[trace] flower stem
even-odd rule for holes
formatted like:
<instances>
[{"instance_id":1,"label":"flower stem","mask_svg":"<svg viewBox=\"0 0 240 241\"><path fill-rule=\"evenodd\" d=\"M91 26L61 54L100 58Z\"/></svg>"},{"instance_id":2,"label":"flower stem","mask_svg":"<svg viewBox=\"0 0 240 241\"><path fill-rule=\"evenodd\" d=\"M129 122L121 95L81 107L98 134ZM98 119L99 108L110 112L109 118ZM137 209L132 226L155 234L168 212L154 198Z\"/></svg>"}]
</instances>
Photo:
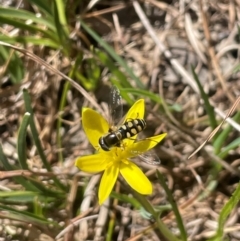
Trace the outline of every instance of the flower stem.
<instances>
[{"instance_id":1,"label":"flower stem","mask_svg":"<svg viewBox=\"0 0 240 241\"><path fill-rule=\"evenodd\" d=\"M151 214L156 222L158 228L162 235L166 238L171 241L181 241L181 240L174 236L172 233L162 221L159 217L159 215L154 209L150 203L148 201L145 196L142 195L134 191L133 192L134 195L137 199L142 205L145 210Z\"/></svg>"}]
</instances>

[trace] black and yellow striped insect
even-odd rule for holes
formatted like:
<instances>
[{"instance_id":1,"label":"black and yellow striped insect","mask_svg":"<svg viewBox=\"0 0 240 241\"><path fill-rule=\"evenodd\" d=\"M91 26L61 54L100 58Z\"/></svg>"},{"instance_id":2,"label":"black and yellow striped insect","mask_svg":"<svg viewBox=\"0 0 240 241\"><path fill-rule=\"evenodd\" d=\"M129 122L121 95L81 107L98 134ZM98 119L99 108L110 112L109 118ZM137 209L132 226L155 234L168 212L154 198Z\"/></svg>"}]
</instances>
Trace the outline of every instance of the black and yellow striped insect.
<instances>
[{"instance_id":1,"label":"black and yellow striped insect","mask_svg":"<svg viewBox=\"0 0 240 241\"><path fill-rule=\"evenodd\" d=\"M146 128L146 120L138 118L132 119L127 119L123 124L119 126L118 123L123 119L122 112L123 114L122 105L122 98L119 90L117 87L113 86L111 90L110 96L110 100L108 105L109 109L109 120L108 120L110 128L107 134L99 138L99 145L101 149L105 151L109 151L113 147L121 147L123 139L131 138L138 134ZM155 165L160 163L159 159L154 153L149 152L147 153L135 153L146 163Z\"/></svg>"},{"instance_id":2,"label":"black and yellow striped insect","mask_svg":"<svg viewBox=\"0 0 240 241\"><path fill-rule=\"evenodd\" d=\"M108 134L104 136L100 137L99 142L100 147L105 151L110 151L110 148L114 146L121 146L121 141L127 138L130 138L134 136L146 128L146 123L144 119L134 119L132 120L126 121L123 125L118 128L119 129L113 130L111 127Z\"/></svg>"}]
</instances>

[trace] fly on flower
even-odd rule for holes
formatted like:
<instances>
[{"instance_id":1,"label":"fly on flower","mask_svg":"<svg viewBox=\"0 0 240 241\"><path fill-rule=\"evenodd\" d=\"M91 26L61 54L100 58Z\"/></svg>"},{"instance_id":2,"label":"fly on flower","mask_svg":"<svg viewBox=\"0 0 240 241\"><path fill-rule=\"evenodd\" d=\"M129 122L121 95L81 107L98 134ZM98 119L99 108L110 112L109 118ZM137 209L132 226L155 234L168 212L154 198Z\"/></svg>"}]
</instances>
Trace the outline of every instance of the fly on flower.
<instances>
[{"instance_id":1,"label":"fly on flower","mask_svg":"<svg viewBox=\"0 0 240 241\"><path fill-rule=\"evenodd\" d=\"M122 98L119 89L114 85L111 90L109 104L108 103L109 109L109 129L107 133L99 138L99 144L101 149L105 151L109 151L113 147L119 147L124 148L124 144L123 140L129 138L135 140L135 136L146 128L146 121L142 118L138 118L138 114L133 118L129 118L124 121L122 125L119 125L121 119L123 121L123 115ZM156 165L161 163L159 159L154 153L150 152L144 153L139 152L139 153L135 152L133 156L138 156L145 162L149 164Z\"/></svg>"},{"instance_id":2,"label":"fly on flower","mask_svg":"<svg viewBox=\"0 0 240 241\"><path fill-rule=\"evenodd\" d=\"M151 183L142 171L136 164L132 162L132 159L140 154L142 155L156 146L166 135L166 132L160 135L149 137L140 141L136 141L136 135L131 138L123 138L114 143L116 145L109 145L109 151L105 151L99 144L99 140L103 137L113 132L108 131L111 130L111 126L107 120L97 112L89 108L82 108L82 125L88 139L91 144L98 152L92 155L85 156L81 156L76 159L75 165L84 172L93 173L103 172L98 193L99 203L102 204L110 194L117 180L119 174L125 179L129 186L139 193L145 195L152 194L152 185ZM134 103L127 113L123 123L125 123L131 120L140 119L144 119L145 105L143 99L140 99ZM110 110L115 120L122 116L121 96L116 88L112 92L112 97L115 102L111 104ZM115 131L119 130L121 126L115 130Z\"/></svg>"}]
</instances>

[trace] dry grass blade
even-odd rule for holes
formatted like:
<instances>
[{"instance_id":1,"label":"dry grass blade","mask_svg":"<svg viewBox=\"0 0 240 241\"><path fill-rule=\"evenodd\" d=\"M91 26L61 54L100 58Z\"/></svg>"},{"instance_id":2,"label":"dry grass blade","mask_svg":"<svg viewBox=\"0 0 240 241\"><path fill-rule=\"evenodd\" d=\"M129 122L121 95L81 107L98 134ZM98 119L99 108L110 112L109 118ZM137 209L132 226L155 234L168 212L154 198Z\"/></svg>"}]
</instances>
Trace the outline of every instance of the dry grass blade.
<instances>
[{"instance_id":1,"label":"dry grass blade","mask_svg":"<svg viewBox=\"0 0 240 241\"><path fill-rule=\"evenodd\" d=\"M108 198L100 208L98 218L96 222L96 228L95 233L94 240L99 240L102 235L104 231L105 224L106 224L109 213L110 203L110 199Z\"/></svg>"},{"instance_id":2,"label":"dry grass blade","mask_svg":"<svg viewBox=\"0 0 240 241\"><path fill-rule=\"evenodd\" d=\"M212 40L208 25L208 21L204 10L203 9L203 2L204 1L200 0L199 3L201 13L203 21L203 28L205 35L206 39L208 42L208 46L207 50L208 50L211 61L209 64L211 64L216 72L216 74L221 84L224 91L228 97L231 102L234 103L234 97L230 91L228 89L226 85L226 81L223 76L220 70L220 67L216 57L215 50L212 44Z\"/></svg>"},{"instance_id":3,"label":"dry grass blade","mask_svg":"<svg viewBox=\"0 0 240 241\"><path fill-rule=\"evenodd\" d=\"M210 140L211 140L213 136L217 133L224 123L228 117L232 115L232 114L235 110L240 102L240 95L234 103L232 107L228 112L221 123L214 129L203 143L187 158L189 159L194 155L200 150L201 150L204 145Z\"/></svg>"},{"instance_id":4,"label":"dry grass blade","mask_svg":"<svg viewBox=\"0 0 240 241\"><path fill-rule=\"evenodd\" d=\"M84 197L81 204L80 209L81 213L87 212L90 208L91 210L91 203L95 194L94 189L97 184L98 182L99 184L100 176L101 175L96 175L92 177L91 177L90 181L89 181L85 190ZM79 232L82 238L86 238L88 234L88 228L89 230L88 224L86 220L84 221L83 219L83 223L82 221Z\"/></svg>"},{"instance_id":5,"label":"dry grass blade","mask_svg":"<svg viewBox=\"0 0 240 241\"><path fill-rule=\"evenodd\" d=\"M202 51L204 48L202 43L196 37L193 30L193 24L189 13L186 13L185 16L185 26L186 32L188 36L189 40L191 43L195 51L204 64L207 64L207 60L205 56L203 51Z\"/></svg>"},{"instance_id":6,"label":"dry grass blade","mask_svg":"<svg viewBox=\"0 0 240 241\"><path fill-rule=\"evenodd\" d=\"M72 221L72 223L70 224L56 236L56 240L60 238L69 232L74 228L78 226L80 222L81 223L83 221L85 221L95 219L99 216L98 215L94 215L86 217L83 216L89 214L87 213L82 213L78 218L78 220Z\"/></svg>"},{"instance_id":7,"label":"dry grass blade","mask_svg":"<svg viewBox=\"0 0 240 241\"><path fill-rule=\"evenodd\" d=\"M91 97L88 92L84 89L72 79L64 74L60 71L56 69L42 59L37 56L29 51L25 49L20 48L10 44L0 41L0 45L6 46L16 50L16 51L20 52L25 55L32 59L34 61L41 65L46 67L49 71L51 71L56 74L60 76L64 79L68 80L72 86L76 88L99 112L102 112L101 108L95 100L95 99Z\"/></svg>"},{"instance_id":8,"label":"dry grass blade","mask_svg":"<svg viewBox=\"0 0 240 241\"><path fill-rule=\"evenodd\" d=\"M130 5L131 4L122 3L121 5L121 3L115 6L107 8L109 9L98 10L100 11L95 11L91 13L86 13L88 14L84 15L84 18L90 18L99 16L110 13L118 11L124 9Z\"/></svg>"},{"instance_id":9,"label":"dry grass blade","mask_svg":"<svg viewBox=\"0 0 240 241\"><path fill-rule=\"evenodd\" d=\"M35 172L27 170L16 170L12 171L0 171L0 179L2 179L14 177L21 176L25 177L38 176L52 177L58 175L63 175L63 173L59 173L43 172ZM67 174L66 172L65 174Z\"/></svg>"},{"instance_id":10,"label":"dry grass blade","mask_svg":"<svg viewBox=\"0 0 240 241\"><path fill-rule=\"evenodd\" d=\"M174 59L172 54L164 45L160 40L156 34L148 19L147 18L138 2L137 1L133 1L133 5L135 9L135 10L147 31L152 38L156 45L159 49L170 62L172 65L178 72L183 78L183 81L186 81L188 85L190 85L193 90L197 93L199 93L198 87L197 86L194 80L190 76L180 63L175 59Z\"/></svg>"}]
</instances>

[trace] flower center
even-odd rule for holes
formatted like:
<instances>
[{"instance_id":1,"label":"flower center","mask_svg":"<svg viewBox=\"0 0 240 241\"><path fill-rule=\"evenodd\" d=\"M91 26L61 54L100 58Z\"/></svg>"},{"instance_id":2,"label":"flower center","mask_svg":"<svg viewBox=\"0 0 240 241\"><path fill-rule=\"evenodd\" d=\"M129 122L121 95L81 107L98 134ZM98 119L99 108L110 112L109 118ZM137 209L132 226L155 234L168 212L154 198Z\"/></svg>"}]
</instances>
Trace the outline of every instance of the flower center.
<instances>
[{"instance_id":1,"label":"flower center","mask_svg":"<svg viewBox=\"0 0 240 241\"><path fill-rule=\"evenodd\" d=\"M120 165L120 162L124 162L126 164L128 163L127 159L125 158L127 158L126 151L126 146L123 146L119 147L115 147L112 154L113 154L113 159L116 165L116 162L119 162Z\"/></svg>"}]
</instances>

